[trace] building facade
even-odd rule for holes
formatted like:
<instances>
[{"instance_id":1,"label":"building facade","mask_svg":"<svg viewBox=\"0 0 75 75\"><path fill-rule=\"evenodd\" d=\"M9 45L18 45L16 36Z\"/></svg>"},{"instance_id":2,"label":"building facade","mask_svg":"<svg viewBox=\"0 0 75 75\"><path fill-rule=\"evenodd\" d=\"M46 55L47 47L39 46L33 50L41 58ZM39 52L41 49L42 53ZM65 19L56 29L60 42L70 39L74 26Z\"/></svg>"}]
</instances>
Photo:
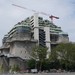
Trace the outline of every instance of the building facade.
<instances>
[{"instance_id":1,"label":"building facade","mask_svg":"<svg viewBox=\"0 0 75 75\"><path fill-rule=\"evenodd\" d=\"M48 53L51 52L51 48L52 48L58 44L64 42L62 43L67 43L69 42L69 38L67 33L63 32L61 29L61 27L59 27L52 23L48 20L44 20L41 16L40 18L36 12L33 16L29 17L22 21L17 23L7 34L8 35L5 35L2 41L2 46L0 48L0 58L5 61L2 61L5 62L6 60L1 58L5 57L3 58L8 58L8 61L6 62L8 66L9 68L9 66L13 66L14 64L18 64L20 66L21 70L26 68L25 62L30 59L34 57L31 56L31 54L33 47L35 47L37 45L45 46L48 47ZM49 54L47 54L47 59L49 56ZM0 64L2 64L2 62L1 62ZM18 61L19 63L16 62Z\"/></svg>"}]
</instances>

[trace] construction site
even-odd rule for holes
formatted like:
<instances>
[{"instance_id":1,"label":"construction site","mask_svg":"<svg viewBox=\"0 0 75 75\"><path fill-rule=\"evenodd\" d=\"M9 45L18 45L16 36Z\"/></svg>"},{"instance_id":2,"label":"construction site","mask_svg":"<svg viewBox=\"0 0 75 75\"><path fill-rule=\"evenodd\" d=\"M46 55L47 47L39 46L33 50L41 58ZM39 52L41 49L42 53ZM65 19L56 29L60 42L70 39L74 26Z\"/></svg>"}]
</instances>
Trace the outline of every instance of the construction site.
<instances>
[{"instance_id":1,"label":"construction site","mask_svg":"<svg viewBox=\"0 0 75 75\"><path fill-rule=\"evenodd\" d=\"M15 65L19 65L20 69L23 70L27 69L27 63L26 65L27 60L32 59L30 58L34 58L31 55L31 54L33 47L35 47L37 45L45 46L48 47L48 53L52 51L50 50L57 45L61 43L68 43L69 41L68 33L66 33L60 28L62 27L59 27L53 23L53 18L58 19L60 18L52 15L50 16L48 14L42 12L38 12L40 13L44 15L45 15L49 16L49 18L52 20L50 21L46 19L42 19L44 18L37 15L39 14L34 12L36 12L35 10L31 10L35 13L30 17L28 17L24 20L20 22L19 22L16 24L14 26L4 37L2 41L2 46L0 48L0 65L2 65L4 69L4 71L9 71L9 68L14 66ZM23 7L21 7L13 4L13 5L21 8L25 8ZM50 55L47 55L47 59L49 56Z\"/></svg>"}]
</instances>

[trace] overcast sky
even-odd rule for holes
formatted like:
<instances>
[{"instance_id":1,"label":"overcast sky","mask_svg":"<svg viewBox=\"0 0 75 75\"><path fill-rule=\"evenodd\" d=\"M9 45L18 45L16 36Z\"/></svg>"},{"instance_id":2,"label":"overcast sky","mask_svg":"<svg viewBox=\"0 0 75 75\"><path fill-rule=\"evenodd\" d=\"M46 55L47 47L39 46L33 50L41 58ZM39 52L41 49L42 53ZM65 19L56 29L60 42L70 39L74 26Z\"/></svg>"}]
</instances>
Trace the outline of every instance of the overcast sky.
<instances>
[{"instance_id":1,"label":"overcast sky","mask_svg":"<svg viewBox=\"0 0 75 75\"><path fill-rule=\"evenodd\" d=\"M16 4L21 6L26 7L30 9L33 9L37 11L48 13L48 14L57 16L61 19L58 20L54 19L54 22L56 25L61 27L63 31L68 33L70 41L71 41L75 42L75 0L0 0L0 45L1 47L2 37L3 39L4 35L8 33L8 31L10 31L13 26L20 21L24 20L25 18L34 14L33 12L26 10L13 6L12 5L12 4ZM41 16L45 19L49 19L50 20L48 16L40 15L39 13L39 16Z\"/></svg>"}]
</instances>

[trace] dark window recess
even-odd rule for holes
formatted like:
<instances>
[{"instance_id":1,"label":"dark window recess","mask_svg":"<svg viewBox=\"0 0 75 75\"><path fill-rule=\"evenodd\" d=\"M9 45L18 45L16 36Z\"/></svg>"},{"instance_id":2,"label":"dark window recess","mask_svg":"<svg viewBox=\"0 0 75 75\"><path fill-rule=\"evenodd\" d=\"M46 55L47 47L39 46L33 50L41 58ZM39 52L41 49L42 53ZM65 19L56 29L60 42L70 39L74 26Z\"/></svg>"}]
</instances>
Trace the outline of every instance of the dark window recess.
<instances>
[{"instance_id":1,"label":"dark window recess","mask_svg":"<svg viewBox=\"0 0 75 75\"><path fill-rule=\"evenodd\" d=\"M51 34L50 36L51 42L54 42L58 40L58 35Z\"/></svg>"},{"instance_id":2,"label":"dark window recess","mask_svg":"<svg viewBox=\"0 0 75 75\"><path fill-rule=\"evenodd\" d=\"M45 43L45 34L44 30L40 29L39 30L39 45L43 46L47 45Z\"/></svg>"}]
</instances>

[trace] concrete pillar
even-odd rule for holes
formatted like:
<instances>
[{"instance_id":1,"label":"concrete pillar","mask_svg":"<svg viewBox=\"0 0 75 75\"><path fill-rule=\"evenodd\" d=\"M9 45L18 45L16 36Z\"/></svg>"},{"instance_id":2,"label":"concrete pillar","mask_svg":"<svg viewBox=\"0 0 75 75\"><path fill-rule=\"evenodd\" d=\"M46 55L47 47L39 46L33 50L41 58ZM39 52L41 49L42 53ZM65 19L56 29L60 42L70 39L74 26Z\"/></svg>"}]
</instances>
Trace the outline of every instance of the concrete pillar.
<instances>
[{"instance_id":1,"label":"concrete pillar","mask_svg":"<svg viewBox=\"0 0 75 75\"><path fill-rule=\"evenodd\" d=\"M38 45L39 43L39 30L38 17L38 13L35 13L34 16L34 40L38 40Z\"/></svg>"},{"instance_id":2,"label":"concrete pillar","mask_svg":"<svg viewBox=\"0 0 75 75\"><path fill-rule=\"evenodd\" d=\"M49 57L49 55L51 51L51 46L50 41L51 43L50 38L50 27L44 27L45 35L45 37L46 47L48 47L47 56L48 59Z\"/></svg>"}]
</instances>

